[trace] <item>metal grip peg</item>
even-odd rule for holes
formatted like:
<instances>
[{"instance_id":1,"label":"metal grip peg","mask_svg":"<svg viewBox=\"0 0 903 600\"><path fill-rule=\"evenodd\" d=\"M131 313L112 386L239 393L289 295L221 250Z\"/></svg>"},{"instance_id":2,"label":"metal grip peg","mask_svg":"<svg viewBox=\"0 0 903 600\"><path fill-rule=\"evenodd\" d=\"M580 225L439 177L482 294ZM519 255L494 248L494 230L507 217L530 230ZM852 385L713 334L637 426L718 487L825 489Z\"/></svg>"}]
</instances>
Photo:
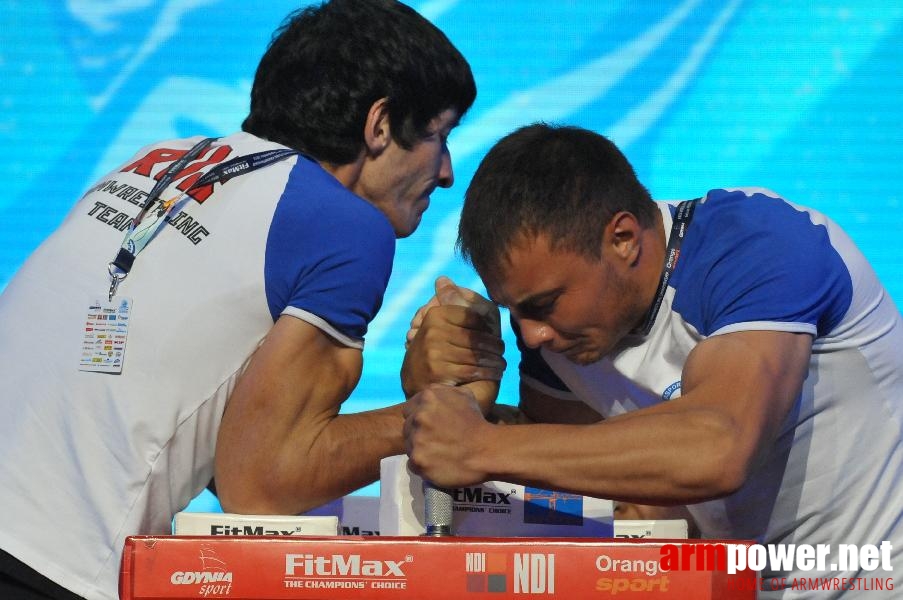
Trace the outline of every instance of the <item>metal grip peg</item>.
<instances>
[{"instance_id":1,"label":"metal grip peg","mask_svg":"<svg viewBox=\"0 0 903 600\"><path fill-rule=\"evenodd\" d=\"M425 529L425 536L441 537L453 535L452 530L452 523L453 507L452 496L449 490L435 486L427 481L423 481Z\"/></svg>"}]
</instances>

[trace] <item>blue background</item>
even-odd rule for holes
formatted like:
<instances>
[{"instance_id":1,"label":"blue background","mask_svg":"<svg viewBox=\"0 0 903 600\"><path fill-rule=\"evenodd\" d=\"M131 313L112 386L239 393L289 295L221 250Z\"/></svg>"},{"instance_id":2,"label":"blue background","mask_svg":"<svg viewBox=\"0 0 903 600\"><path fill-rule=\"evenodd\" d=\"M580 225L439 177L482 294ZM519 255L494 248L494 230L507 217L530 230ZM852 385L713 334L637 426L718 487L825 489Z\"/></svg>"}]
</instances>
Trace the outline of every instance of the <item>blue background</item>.
<instances>
[{"instance_id":1,"label":"blue background","mask_svg":"<svg viewBox=\"0 0 903 600\"><path fill-rule=\"evenodd\" d=\"M415 309L429 298L435 276L446 273L462 284L482 290L474 273L455 256L453 246L461 197L480 158L495 140L517 127L538 120L587 126L609 136L623 148L656 199L690 198L718 186L764 186L834 217L863 249L897 303L903 299L903 258L897 242L903 223L900 191L903 149L903 3L887 0L824 0L817 3L770 0L696 0L676 1L542 0L430 0L411 4L445 31L471 62L479 90L477 101L450 141L457 182L451 190L438 190L417 234L401 243L384 306L368 333L363 380L343 410L352 412L401 401L398 376L407 324ZM29 253L58 223L90 183L146 143L169 137L227 134L238 129L247 109L250 86L258 59L282 17L304 3L275 0L0 0L0 183L0 289ZM503 382L502 401L515 402L514 377ZM513 339L506 333L509 365L517 365ZM215 501L201 498L194 507L216 509Z\"/></svg>"}]
</instances>

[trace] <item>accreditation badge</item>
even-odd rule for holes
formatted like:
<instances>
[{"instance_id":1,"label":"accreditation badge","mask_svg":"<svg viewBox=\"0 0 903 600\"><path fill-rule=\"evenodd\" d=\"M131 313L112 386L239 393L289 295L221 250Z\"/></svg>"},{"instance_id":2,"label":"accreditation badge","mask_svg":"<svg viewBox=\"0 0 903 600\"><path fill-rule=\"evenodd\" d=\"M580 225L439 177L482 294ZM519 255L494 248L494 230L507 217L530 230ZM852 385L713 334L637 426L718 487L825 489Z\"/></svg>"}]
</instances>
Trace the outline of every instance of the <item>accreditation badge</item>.
<instances>
[{"instance_id":1,"label":"accreditation badge","mask_svg":"<svg viewBox=\"0 0 903 600\"><path fill-rule=\"evenodd\" d=\"M96 299L90 302L86 313L79 365L79 370L83 371L120 374L122 371L132 307L132 298L114 296L111 300Z\"/></svg>"}]
</instances>

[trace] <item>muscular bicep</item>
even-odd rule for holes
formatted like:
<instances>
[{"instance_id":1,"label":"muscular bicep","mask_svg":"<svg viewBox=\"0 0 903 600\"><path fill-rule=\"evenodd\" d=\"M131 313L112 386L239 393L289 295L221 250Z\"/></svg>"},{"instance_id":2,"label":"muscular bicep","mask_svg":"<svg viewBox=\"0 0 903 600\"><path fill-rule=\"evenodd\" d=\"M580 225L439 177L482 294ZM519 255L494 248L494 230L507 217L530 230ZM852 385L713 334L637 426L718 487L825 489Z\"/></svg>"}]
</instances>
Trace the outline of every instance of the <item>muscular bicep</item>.
<instances>
[{"instance_id":1,"label":"muscular bicep","mask_svg":"<svg viewBox=\"0 0 903 600\"><path fill-rule=\"evenodd\" d=\"M594 423L601 420L602 416L592 408L580 401L559 399L543 393L522 382L520 384L520 399L519 408L531 421L539 423L577 424L585 424Z\"/></svg>"},{"instance_id":2,"label":"muscular bicep","mask_svg":"<svg viewBox=\"0 0 903 600\"><path fill-rule=\"evenodd\" d=\"M640 504L669 505L695 503L729 495L739 489L747 480L762 452L770 447L801 391L811 351L810 335L768 331L748 331L714 336L698 344L689 356L682 375L683 395L679 398L582 426L543 424L498 428L496 442L484 456L481 468L491 479L518 482ZM523 410L535 419L561 421L560 405L547 398L541 403L527 391L524 398Z\"/></svg>"},{"instance_id":3,"label":"muscular bicep","mask_svg":"<svg viewBox=\"0 0 903 600\"><path fill-rule=\"evenodd\" d=\"M715 336L699 344L689 356L682 375L683 397L674 402L674 408L686 404L685 408L714 413L732 438L734 460L748 468L762 451L774 441L798 396L807 373L811 352L812 337L808 334L771 331L745 331Z\"/></svg>"},{"instance_id":4,"label":"muscular bicep","mask_svg":"<svg viewBox=\"0 0 903 600\"><path fill-rule=\"evenodd\" d=\"M316 438L338 412L341 405L357 384L362 368L361 350L342 345L311 324L290 316L281 316L253 356L231 394L224 413L218 436L215 464L217 491L225 508L242 512L268 512L268 506L278 506L285 500L282 496L296 487L291 480L298 472Z\"/></svg>"}]
</instances>

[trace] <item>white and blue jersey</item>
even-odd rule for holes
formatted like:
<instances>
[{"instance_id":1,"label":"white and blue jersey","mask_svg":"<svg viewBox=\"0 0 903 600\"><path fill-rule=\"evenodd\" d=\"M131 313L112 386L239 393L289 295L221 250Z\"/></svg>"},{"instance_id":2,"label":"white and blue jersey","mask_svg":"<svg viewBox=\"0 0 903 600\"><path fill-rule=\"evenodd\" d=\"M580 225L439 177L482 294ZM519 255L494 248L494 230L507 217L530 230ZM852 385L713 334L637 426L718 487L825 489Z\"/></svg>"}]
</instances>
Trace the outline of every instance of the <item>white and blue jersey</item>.
<instances>
[{"instance_id":1,"label":"white and blue jersey","mask_svg":"<svg viewBox=\"0 0 903 600\"><path fill-rule=\"evenodd\" d=\"M116 255L126 229L162 173L200 138L163 142L147 148L92 187L74 207L61 227L34 252L0 297L0 487L0 547L59 584L91 600L115 600L123 540L128 535L169 533L172 517L211 481L216 438L226 401L243 367L280 315L290 315L313 324L343 345L362 349L367 326L380 307L394 258L395 235L386 217L365 200L351 193L316 163L298 154L224 182L193 189L187 202L139 255L117 293L133 302L122 374L83 372L78 369L87 309L94 298L105 299L110 285L107 265ZM164 200L190 187L201 174L231 158L283 148L241 132L218 140L184 169L163 195Z\"/></svg>"},{"instance_id":2,"label":"white and blue jersey","mask_svg":"<svg viewBox=\"0 0 903 600\"><path fill-rule=\"evenodd\" d=\"M790 203L763 189L711 190L697 205L659 312L649 336L629 336L608 358L583 367L545 350L529 350L522 345L521 377L525 384L552 397L583 401L607 417L664 402L680 395L681 373L689 352L706 337L740 331L767 330L808 333L814 337L809 375L776 441L741 490L723 499L689 506L705 537L751 539L770 544L878 544L886 540L893 544L893 564L903 565L903 507L899 490L903 477L903 323L896 307L862 254L840 228L821 213ZM665 230L670 232L675 206L660 202ZM863 572L835 573L839 577L863 576ZM812 576L812 572L789 573L790 578Z\"/></svg>"}]
</instances>

